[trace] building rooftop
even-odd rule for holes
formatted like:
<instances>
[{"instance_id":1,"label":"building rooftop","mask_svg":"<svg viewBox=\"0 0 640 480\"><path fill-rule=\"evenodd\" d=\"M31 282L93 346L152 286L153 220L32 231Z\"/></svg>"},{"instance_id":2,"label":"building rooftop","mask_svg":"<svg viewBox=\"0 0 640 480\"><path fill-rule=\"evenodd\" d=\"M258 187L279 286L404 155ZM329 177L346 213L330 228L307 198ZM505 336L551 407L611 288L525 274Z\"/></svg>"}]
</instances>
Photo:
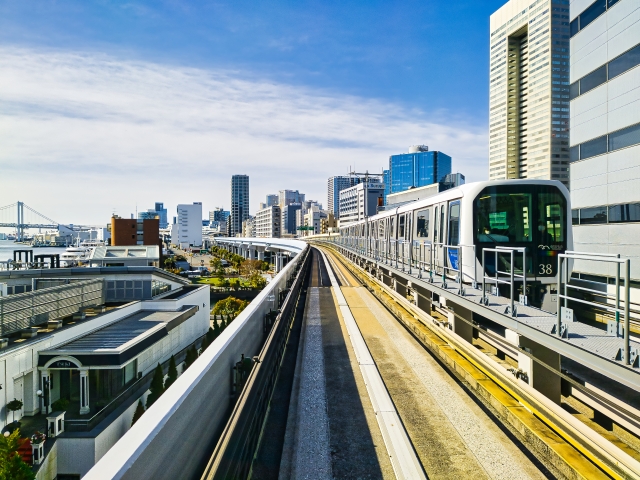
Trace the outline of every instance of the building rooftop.
<instances>
[{"instance_id":1,"label":"building rooftop","mask_svg":"<svg viewBox=\"0 0 640 480\"><path fill-rule=\"evenodd\" d=\"M195 314L198 310L198 306L184 306L180 310L172 311L143 310L130 315L115 323L75 339L51 349L41 351L39 357L39 366L45 366L48 361L59 356L73 356L85 366L121 366L145 349L154 344L167 335L170 331Z\"/></svg>"}]
</instances>

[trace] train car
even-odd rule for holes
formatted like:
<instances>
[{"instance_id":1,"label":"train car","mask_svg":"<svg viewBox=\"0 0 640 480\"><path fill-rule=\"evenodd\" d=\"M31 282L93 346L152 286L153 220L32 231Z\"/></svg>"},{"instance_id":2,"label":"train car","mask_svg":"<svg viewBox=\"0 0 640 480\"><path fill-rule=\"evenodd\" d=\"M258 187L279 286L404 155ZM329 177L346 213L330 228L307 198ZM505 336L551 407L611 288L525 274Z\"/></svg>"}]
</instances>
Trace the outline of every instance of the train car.
<instances>
[{"instance_id":1,"label":"train car","mask_svg":"<svg viewBox=\"0 0 640 480\"><path fill-rule=\"evenodd\" d=\"M557 255L566 250L572 250L571 209L568 189L561 183L553 180L505 180L473 183L450 189L425 199L405 204L340 228L341 242L362 250L382 260L427 270L431 267L449 277L461 277L463 282L482 282L483 270L487 276L496 275L496 265L499 272L510 272L511 252L495 253L494 249L515 249L513 255L514 274L522 276L524 261L527 284L525 293L530 304L555 311Z\"/></svg>"}]
</instances>

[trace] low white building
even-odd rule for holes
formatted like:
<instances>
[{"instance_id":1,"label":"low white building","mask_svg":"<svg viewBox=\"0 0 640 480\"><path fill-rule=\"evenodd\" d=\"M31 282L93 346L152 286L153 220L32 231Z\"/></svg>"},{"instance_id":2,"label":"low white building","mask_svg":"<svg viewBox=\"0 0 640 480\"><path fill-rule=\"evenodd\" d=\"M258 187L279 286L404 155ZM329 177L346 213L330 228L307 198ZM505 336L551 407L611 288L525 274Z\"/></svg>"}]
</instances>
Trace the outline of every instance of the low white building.
<instances>
[{"instance_id":1,"label":"low white building","mask_svg":"<svg viewBox=\"0 0 640 480\"><path fill-rule=\"evenodd\" d=\"M339 212L340 225L344 225L364 219L365 217L375 215L378 207L382 205L384 194L384 184L371 178L368 182L364 182L343 190L339 194Z\"/></svg>"},{"instance_id":2,"label":"low white building","mask_svg":"<svg viewBox=\"0 0 640 480\"><path fill-rule=\"evenodd\" d=\"M0 421L5 426L14 420L19 421L22 417L50 413L55 409L65 409L64 434L56 439L52 450L48 452L38 474L39 479L52 479L63 475L81 477L129 430L138 399L145 403L154 369L160 363L167 372L169 358L174 355L180 367L185 350L206 333L209 327L209 287L188 285L159 295L149 301L136 301L101 312L100 292L93 296L96 316L81 315L72 322L57 323L52 316L40 326L37 334L29 329L9 334L9 344L0 350L0 383L4 391L0 398ZM57 308L63 303L68 303L69 288L80 288L78 283L19 295L8 296L3 301L16 301L24 295L39 295ZM24 403L19 411L9 413L6 404L14 398ZM97 280L84 288L94 291ZM40 431L44 431L46 420L43 415ZM24 436L32 434L24 428ZM66 406L62 407L61 399L65 400ZM15 322L5 317L6 322Z\"/></svg>"},{"instance_id":3,"label":"low white building","mask_svg":"<svg viewBox=\"0 0 640 480\"><path fill-rule=\"evenodd\" d=\"M240 236L247 238L251 238L256 236L256 226L255 217L250 217L243 221L242 226L242 235Z\"/></svg>"},{"instance_id":4,"label":"low white building","mask_svg":"<svg viewBox=\"0 0 640 480\"><path fill-rule=\"evenodd\" d=\"M281 235L281 209L279 205L274 205L260 210L256 213L255 220L255 236L265 238L279 238Z\"/></svg>"},{"instance_id":5,"label":"low white building","mask_svg":"<svg viewBox=\"0 0 640 480\"><path fill-rule=\"evenodd\" d=\"M182 248L197 247L202 246L202 202L195 202L192 204L178 204L177 209L178 214L176 221L172 227L172 243Z\"/></svg>"}]
</instances>

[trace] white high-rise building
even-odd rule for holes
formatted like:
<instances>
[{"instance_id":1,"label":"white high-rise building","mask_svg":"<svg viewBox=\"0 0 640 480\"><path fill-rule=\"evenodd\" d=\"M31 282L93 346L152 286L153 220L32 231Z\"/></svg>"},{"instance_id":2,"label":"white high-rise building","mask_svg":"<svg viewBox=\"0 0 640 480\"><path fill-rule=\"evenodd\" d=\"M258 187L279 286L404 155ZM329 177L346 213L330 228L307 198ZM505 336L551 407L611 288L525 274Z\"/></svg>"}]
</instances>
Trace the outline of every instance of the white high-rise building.
<instances>
[{"instance_id":1,"label":"white high-rise building","mask_svg":"<svg viewBox=\"0 0 640 480\"><path fill-rule=\"evenodd\" d=\"M614 253L631 258L631 277L635 280L640 279L640 25L640 2L632 0L572 0L570 8L571 28L571 122L570 126L571 164L570 170L575 250L603 253ZM574 274L587 275L587 279L605 282L615 277L614 269L598 262L575 262Z\"/></svg>"},{"instance_id":2,"label":"white high-rise building","mask_svg":"<svg viewBox=\"0 0 640 480\"><path fill-rule=\"evenodd\" d=\"M279 205L274 205L260 210L256 213L255 220L255 237L272 238L279 238L281 235L281 209Z\"/></svg>"},{"instance_id":3,"label":"white high-rise building","mask_svg":"<svg viewBox=\"0 0 640 480\"><path fill-rule=\"evenodd\" d=\"M335 218L339 218L339 195L341 191L360 183L361 179L354 176L333 176L328 179L327 198L327 211L335 216Z\"/></svg>"},{"instance_id":4,"label":"white high-rise building","mask_svg":"<svg viewBox=\"0 0 640 480\"><path fill-rule=\"evenodd\" d=\"M187 248L191 246L198 247L202 246L202 202L195 202L192 204L178 204L177 209L178 215L176 219L176 223L172 226L172 243L180 246L180 248Z\"/></svg>"},{"instance_id":5,"label":"white high-rise building","mask_svg":"<svg viewBox=\"0 0 640 480\"><path fill-rule=\"evenodd\" d=\"M490 21L489 176L490 180L526 178L557 179L568 185L569 153L569 0L510 0L492 15Z\"/></svg>"}]
</instances>

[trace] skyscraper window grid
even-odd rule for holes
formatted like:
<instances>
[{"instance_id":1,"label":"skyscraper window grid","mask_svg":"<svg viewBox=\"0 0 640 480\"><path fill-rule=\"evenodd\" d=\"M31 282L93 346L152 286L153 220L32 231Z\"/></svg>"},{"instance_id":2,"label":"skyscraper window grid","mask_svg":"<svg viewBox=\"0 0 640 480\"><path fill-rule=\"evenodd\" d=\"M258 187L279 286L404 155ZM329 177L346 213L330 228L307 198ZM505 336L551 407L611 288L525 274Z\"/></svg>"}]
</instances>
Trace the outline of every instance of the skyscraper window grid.
<instances>
[{"instance_id":1,"label":"skyscraper window grid","mask_svg":"<svg viewBox=\"0 0 640 480\"><path fill-rule=\"evenodd\" d=\"M511 0L491 16L490 59L490 155L489 179L520 178L534 178L557 179L568 184L569 56L569 0Z\"/></svg>"},{"instance_id":2,"label":"skyscraper window grid","mask_svg":"<svg viewBox=\"0 0 640 480\"><path fill-rule=\"evenodd\" d=\"M249 216L249 176L245 175L233 175L231 181L231 212L230 219L231 235L242 234L242 224Z\"/></svg>"}]
</instances>

